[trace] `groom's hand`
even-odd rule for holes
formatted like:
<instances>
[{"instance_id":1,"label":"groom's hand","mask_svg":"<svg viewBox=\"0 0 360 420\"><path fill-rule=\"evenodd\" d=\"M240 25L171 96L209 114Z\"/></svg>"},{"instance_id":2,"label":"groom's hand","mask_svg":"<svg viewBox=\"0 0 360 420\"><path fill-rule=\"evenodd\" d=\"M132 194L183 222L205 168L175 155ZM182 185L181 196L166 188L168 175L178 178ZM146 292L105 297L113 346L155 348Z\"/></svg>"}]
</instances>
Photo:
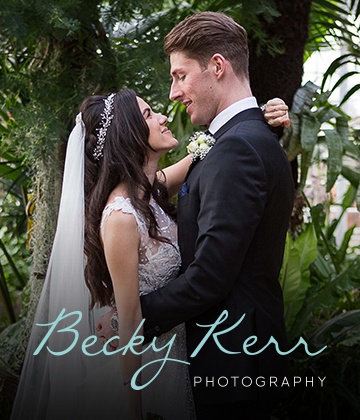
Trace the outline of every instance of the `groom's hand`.
<instances>
[{"instance_id":1,"label":"groom's hand","mask_svg":"<svg viewBox=\"0 0 360 420\"><path fill-rule=\"evenodd\" d=\"M114 331L111 327L111 318L115 312L115 308L112 308L112 309L100 318L96 325L96 334L102 344L104 344L112 337L118 335L116 331ZM110 345L109 343L108 346L108 351L115 351L118 346L118 340L113 340Z\"/></svg>"}]
</instances>

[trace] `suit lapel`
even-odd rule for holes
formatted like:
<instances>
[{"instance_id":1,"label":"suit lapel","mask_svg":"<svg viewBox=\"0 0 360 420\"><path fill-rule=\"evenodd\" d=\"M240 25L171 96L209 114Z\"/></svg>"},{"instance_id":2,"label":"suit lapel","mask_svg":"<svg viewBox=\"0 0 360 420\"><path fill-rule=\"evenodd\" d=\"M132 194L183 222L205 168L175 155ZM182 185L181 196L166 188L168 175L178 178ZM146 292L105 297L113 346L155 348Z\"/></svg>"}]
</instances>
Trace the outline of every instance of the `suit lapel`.
<instances>
[{"instance_id":1,"label":"suit lapel","mask_svg":"<svg viewBox=\"0 0 360 420\"><path fill-rule=\"evenodd\" d=\"M226 123L215 133L213 135L215 138L217 140L230 129L234 126L246 120L250 119L263 120L264 118L262 112L259 108L251 108L237 114ZM192 162L185 178L185 182L187 180L191 172L197 163L199 163L199 158L194 162Z\"/></svg>"}]
</instances>

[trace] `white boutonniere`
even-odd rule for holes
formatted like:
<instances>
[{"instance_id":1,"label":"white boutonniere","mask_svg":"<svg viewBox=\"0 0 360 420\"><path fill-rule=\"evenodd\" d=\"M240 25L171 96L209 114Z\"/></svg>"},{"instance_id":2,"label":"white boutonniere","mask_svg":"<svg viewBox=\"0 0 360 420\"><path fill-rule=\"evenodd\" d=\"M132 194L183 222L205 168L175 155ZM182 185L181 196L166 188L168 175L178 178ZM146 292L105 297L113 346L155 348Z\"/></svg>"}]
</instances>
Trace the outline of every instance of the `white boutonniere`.
<instances>
[{"instance_id":1,"label":"white boutonniere","mask_svg":"<svg viewBox=\"0 0 360 420\"><path fill-rule=\"evenodd\" d=\"M192 155L192 162L199 158L200 160L204 159L204 158L213 146L215 144L216 140L212 135L207 133L198 131L193 134L189 139L189 143L187 147L187 152Z\"/></svg>"}]
</instances>

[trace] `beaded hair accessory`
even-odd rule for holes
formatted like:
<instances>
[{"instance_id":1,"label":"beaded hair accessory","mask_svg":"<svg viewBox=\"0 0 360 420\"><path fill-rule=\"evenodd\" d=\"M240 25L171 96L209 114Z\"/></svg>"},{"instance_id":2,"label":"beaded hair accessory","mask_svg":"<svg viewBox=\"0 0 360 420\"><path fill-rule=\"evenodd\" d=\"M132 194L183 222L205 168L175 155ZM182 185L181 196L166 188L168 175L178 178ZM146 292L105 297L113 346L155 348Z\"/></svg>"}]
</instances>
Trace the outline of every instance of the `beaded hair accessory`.
<instances>
[{"instance_id":1,"label":"beaded hair accessory","mask_svg":"<svg viewBox=\"0 0 360 420\"><path fill-rule=\"evenodd\" d=\"M114 107L114 98L117 93L111 93L108 97L104 99L105 106L101 116L100 128L97 128L96 131L98 132L97 137L97 143L93 153L94 160L100 160L101 157L103 157L103 150L108 127L109 127L114 116L112 112Z\"/></svg>"}]
</instances>

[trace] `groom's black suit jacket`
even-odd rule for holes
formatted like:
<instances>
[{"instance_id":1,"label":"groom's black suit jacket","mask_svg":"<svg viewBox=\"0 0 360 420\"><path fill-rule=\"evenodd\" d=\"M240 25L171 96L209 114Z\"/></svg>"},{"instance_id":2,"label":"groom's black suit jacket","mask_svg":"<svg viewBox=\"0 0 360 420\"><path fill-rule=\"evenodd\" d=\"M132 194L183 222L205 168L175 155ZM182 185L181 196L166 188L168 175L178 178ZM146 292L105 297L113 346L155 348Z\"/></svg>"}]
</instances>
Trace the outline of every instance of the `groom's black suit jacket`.
<instances>
[{"instance_id":1,"label":"groom's black suit jacket","mask_svg":"<svg viewBox=\"0 0 360 420\"><path fill-rule=\"evenodd\" d=\"M288 368L287 357L278 355L272 344L257 356L244 354L243 341L252 336L257 336L257 343L247 348L250 353L262 349L273 335L280 349L286 352L287 344L284 322L282 293L278 278L282 262L285 238L293 205L293 184L290 167L286 155L258 109L254 108L239 113L223 126L215 135L217 141L205 158L192 164L186 179L185 194L178 200L178 222L179 242L182 258L182 274L169 285L141 298L146 339L162 334L185 320L191 377L201 377L202 382L194 386L195 403L219 403L255 399L273 399L280 396L285 387L281 387ZM236 323L245 314L240 324L233 330L217 336L217 340L210 337L195 357L189 357L210 329L198 325L212 325L225 309L229 316L215 331L222 331ZM231 355L225 352L241 352ZM263 376L267 386L263 386Z\"/></svg>"}]
</instances>

